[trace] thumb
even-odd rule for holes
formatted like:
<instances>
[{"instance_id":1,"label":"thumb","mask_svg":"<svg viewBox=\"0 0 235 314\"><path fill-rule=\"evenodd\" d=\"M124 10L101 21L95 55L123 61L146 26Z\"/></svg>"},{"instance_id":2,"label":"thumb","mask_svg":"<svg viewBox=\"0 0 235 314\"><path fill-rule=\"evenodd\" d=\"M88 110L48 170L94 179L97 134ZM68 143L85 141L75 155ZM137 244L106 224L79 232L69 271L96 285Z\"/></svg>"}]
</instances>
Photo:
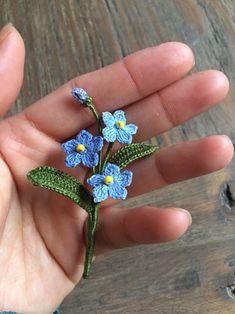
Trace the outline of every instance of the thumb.
<instances>
[{"instance_id":1,"label":"thumb","mask_svg":"<svg viewBox=\"0 0 235 314\"><path fill-rule=\"evenodd\" d=\"M24 69L25 51L24 43L22 38L18 32L11 24L5 25L0 32L0 96L0 116L4 115L6 112L14 102L19 93L23 80Z\"/></svg>"}]
</instances>

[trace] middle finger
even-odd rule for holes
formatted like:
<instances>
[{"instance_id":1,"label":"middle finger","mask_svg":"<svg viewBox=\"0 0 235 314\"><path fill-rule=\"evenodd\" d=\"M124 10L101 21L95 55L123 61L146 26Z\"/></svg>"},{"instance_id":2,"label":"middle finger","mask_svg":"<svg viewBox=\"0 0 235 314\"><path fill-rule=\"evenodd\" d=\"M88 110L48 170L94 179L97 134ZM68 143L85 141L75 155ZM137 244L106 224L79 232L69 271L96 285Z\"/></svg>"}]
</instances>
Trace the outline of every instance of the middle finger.
<instances>
[{"instance_id":1,"label":"middle finger","mask_svg":"<svg viewBox=\"0 0 235 314\"><path fill-rule=\"evenodd\" d=\"M209 109L224 98L228 91L229 85L227 77L222 72L214 70L207 70L209 71L200 72L180 80L144 99L126 107L125 112L127 120L127 123L135 123L138 127L138 132L133 138L134 142L144 141L150 138L166 131ZM95 132L97 126L93 125L90 129L91 132Z\"/></svg>"}]
</instances>

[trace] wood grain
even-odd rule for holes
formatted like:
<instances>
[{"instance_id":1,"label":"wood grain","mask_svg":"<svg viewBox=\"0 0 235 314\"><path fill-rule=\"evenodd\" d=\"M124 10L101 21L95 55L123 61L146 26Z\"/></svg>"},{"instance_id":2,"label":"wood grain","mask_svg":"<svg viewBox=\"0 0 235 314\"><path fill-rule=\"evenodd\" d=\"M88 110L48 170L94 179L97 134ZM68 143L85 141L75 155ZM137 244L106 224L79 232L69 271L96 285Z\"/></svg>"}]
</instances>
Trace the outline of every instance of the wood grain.
<instances>
[{"instance_id":1,"label":"wood grain","mask_svg":"<svg viewBox=\"0 0 235 314\"><path fill-rule=\"evenodd\" d=\"M233 0L76 0L57 1L0 0L0 25L10 21L17 27L25 40L27 54L24 85L15 106L8 115L19 111L76 75L97 69L113 62L134 51L168 41L181 41L186 43L193 49L196 59L195 71L213 68L224 71L230 80L231 90L226 100L217 107L168 132L163 134L155 139L161 147L183 141L195 139L212 134L227 134L235 141L235 111L234 107L235 91L235 62L234 58L235 44L235 12ZM218 313L229 314L234 312L234 307L235 235L235 161L226 169L213 174L185 182L181 182L157 191L127 201L124 205L131 207L141 204L148 204L162 206L180 206L190 210L193 217L193 224L187 234L177 241L162 245L144 246L116 251L96 259L91 280L82 282L66 299L61 307L63 313L144 313L177 314Z\"/></svg>"}]
</instances>

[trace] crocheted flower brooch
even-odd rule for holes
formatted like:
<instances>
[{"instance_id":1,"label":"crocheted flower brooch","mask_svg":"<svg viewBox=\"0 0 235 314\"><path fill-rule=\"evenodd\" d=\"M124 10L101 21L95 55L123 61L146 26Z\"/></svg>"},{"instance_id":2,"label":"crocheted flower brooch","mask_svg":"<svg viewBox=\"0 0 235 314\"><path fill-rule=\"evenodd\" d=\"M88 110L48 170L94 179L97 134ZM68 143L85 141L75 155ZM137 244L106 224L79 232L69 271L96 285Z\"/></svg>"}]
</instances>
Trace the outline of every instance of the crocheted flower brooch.
<instances>
[{"instance_id":1,"label":"crocheted flower brooch","mask_svg":"<svg viewBox=\"0 0 235 314\"><path fill-rule=\"evenodd\" d=\"M124 111L118 110L113 113L107 112L102 112L102 118L100 118L91 98L82 88L72 88L72 96L83 106L91 110L96 120L98 129L98 135L94 136L86 130L81 130L74 139L71 139L61 145L62 149L66 155L65 160L66 166L70 168L80 165L90 168L91 174L87 180L88 188L75 178L57 169L46 166L42 166L32 170L27 175L28 179L35 185L61 194L69 198L88 213L88 222L86 257L85 257L83 278L88 278L91 268L93 254L95 243L95 237L98 220L98 215L101 202L110 197L116 200L124 200L127 196L127 187L131 185L133 173L128 170L120 171L134 161L151 154L158 148L154 145L143 143L136 143L132 144L132 137L136 134L138 127L134 124L127 124ZM125 145L118 149L114 150L114 142L118 142Z\"/></svg>"}]
</instances>

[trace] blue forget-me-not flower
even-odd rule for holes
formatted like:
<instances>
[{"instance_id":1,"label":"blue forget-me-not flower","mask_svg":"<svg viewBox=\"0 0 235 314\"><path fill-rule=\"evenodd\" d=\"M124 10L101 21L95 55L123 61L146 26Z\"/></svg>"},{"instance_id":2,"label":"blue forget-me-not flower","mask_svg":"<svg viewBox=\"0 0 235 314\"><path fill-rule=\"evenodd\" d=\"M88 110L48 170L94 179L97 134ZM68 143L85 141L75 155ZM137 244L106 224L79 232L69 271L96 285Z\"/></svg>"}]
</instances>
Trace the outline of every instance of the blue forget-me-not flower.
<instances>
[{"instance_id":1,"label":"blue forget-me-not flower","mask_svg":"<svg viewBox=\"0 0 235 314\"><path fill-rule=\"evenodd\" d=\"M76 137L76 138L68 141L61 145L63 149L67 154L67 158L66 156L65 162L67 167L75 167L82 162L82 164L88 167L93 167L98 165L98 159L99 161L98 152L103 148L103 138L100 136L94 136L87 131L83 129Z\"/></svg>"},{"instance_id":2,"label":"blue forget-me-not flower","mask_svg":"<svg viewBox=\"0 0 235 314\"><path fill-rule=\"evenodd\" d=\"M82 105L86 106L87 105L87 101L90 97L88 95L86 91L81 88L75 87L77 88L73 88L71 93L75 100L79 101Z\"/></svg>"},{"instance_id":3,"label":"blue forget-me-not flower","mask_svg":"<svg viewBox=\"0 0 235 314\"><path fill-rule=\"evenodd\" d=\"M120 110L116 110L113 115L109 112L103 112L102 115L103 121L106 127L102 130L103 135L104 139L108 142L113 142L117 140L118 142L127 144L131 144L132 140L132 135L136 134L138 127L134 124L126 124L126 120L124 111Z\"/></svg>"},{"instance_id":4,"label":"blue forget-me-not flower","mask_svg":"<svg viewBox=\"0 0 235 314\"><path fill-rule=\"evenodd\" d=\"M132 181L132 172L127 170L120 172L120 168L116 164L108 163L107 164L102 174L96 174L91 176L87 181L93 188L93 192L92 193L94 198L94 202L97 203L106 200L110 195L114 199L125 199L127 195L126 187L130 185Z\"/></svg>"}]
</instances>

